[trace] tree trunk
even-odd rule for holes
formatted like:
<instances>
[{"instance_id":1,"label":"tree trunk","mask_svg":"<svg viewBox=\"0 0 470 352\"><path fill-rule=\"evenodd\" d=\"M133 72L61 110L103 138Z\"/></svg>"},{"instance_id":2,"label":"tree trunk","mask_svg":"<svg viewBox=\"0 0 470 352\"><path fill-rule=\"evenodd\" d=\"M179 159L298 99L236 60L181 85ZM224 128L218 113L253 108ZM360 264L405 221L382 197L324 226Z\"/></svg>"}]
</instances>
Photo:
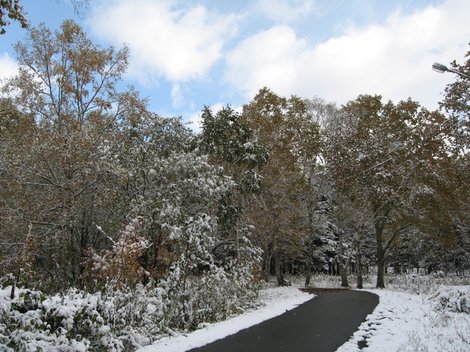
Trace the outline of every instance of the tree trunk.
<instances>
[{"instance_id":1,"label":"tree trunk","mask_svg":"<svg viewBox=\"0 0 470 352\"><path fill-rule=\"evenodd\" d=\"M385 261L383 257L383 253L379 258L379 251L377 251L377 257L378 255L377 262L377 283L376 288L385 288Z\"/></svg>"},{"instance_id":2,"label":"tree trunk","mask_svg":"<svg viewBox=\"0 0 470 352\"><path fill-rule=\"evenodd\" d=\"M308 183L307 194L307 212L309 228L308 234L310 239L309 241L306 264L305 287L309 287L312 273L313 259L312 261L313 247L313 242L315 234L315 206L316 202L315 199L314 186L315 182L313 178L314 173L312 168L310 168Z\"/></svg>"},{"instance_id":3,"label":"tree trunk","mask_svg":"<svg viewBox=\"0 0 470 352\"><path fill-rule=\"evenodd\" d=\"M341 278L341 286L344 287L349 287L348 280L347 269L343 263L343 261L344 260L340 259L339 268L339 270Z\"/></svg>"},{"instance_id":4,"label":"tree trunk","mask_svg":"<svg viewBox=\"0 0 470 352\"><path fill-rule=\"evenodd\" d=\"M279 286L284 286L285 284L284 278L283 275L281 268L281 254L279 249L277 247L274 254L274 259L275 273L278 285Z\"/></svg>"},{"instance_id":5,"label":"tree trunk","mask_svg":"<svg viewBox=\"0 0 470 352\"><path fill-rule=\"evenodd\" d=\"M357 284L357 288L362 290L363 286L363 270L362 259L361 246L359 240L356 246L356 268Z\"/></svg>"},{"instance_id":6,"label":"tree trunk","mask_svg":"<svg viewBox=\"0 0 470 352\"><path fill-rule=\"evenodd\" d=\"M384 278L385 276L385 266L384 253L383 249L381 249L377 248L377 279L376 288L385 288Z\"/></svg>"},{"instance_id":7,"label":"tree trunk","mask_svg":"<svg viewBox=\"0 0 470 352\"><path fill-rule=\"evenodd\" d=\"M383 210L383 213L378 210L382 207L374 207L376 216L374 220L374 224L376 240L377 267L377 279L376 288L385 288L385 259L386 249L384 245L383 232L385 227L385 223L387 219L390 212L390 209Z\"/></svg>"},{"instance_id":8,"label":"tree trunk","mask_svg":"<svg viewBox=\"0 0 470 352\"><path fill-rule=\"evenodd\" d=\"M271 261L272 257L271 256L271 252L268 245L267 245L265 251L264 249L263 257L263 261L262 278L266 281L268 281L270 274L271 265Z\"/></svg>"},{"instance_id":9,"label":"tree trunk","mask_svg":"<svg viewBox=\"0 0 470 352\"><path fill-rule=\"evenodd\" d=\"M347 268L345 264L344 256L343 237L343 232L339 230L339 248L338 265L338 269L341 279L341 286L344 287L349 287L347 274Z\"/></svg>"},{"instance_id":10,"label":"tree trunk","mask_svg":"<svg viewBox=\"0 0 470 352\"><path fill-rule=\"evenodd\" d=\"M312 262L311 258L308 258L306 262L305 282L305 287L309 287L312 273Z\"/></svg>"},{"instance_id":11,"label":"tree trunk","mask_svg":"<svg viewBox=\"0 0 470 352\"><path fill-rule=\"evenodd\" d=\"M12 284L10 295L10 299L13 300L15 297L16 280L16 278L14 278Z\"/></svg>"},{"instance_id":12,"label":"tree trunk","mask_svg":"<svg viewBox=\"0 0 470 352\"><path fill-rule=\"evenodd\" d=\"M377 258L377 279L376 288L385 288L385 284L384 280L385 274L385 251L383 245L382 239L383 229L383 225L379 224L375 226L377 251L376 250Z\"/></svg>"}]
</instances>

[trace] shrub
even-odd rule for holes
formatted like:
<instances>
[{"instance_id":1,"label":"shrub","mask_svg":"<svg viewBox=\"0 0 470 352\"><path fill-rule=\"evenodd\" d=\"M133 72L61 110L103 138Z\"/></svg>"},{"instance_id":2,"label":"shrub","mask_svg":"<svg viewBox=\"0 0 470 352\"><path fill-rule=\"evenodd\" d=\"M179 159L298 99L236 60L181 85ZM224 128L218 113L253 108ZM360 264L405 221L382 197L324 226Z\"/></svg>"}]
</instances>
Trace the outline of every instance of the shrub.
<instances>
[{"instance_id":1,"label":"shrub","mask_svg":"<svg viewBox=\"0 0 470 352\"><path fill-rule=\"evenodd\" d=\"M444 312L446 311L458 313L463 313L470 314L470 288L467 286L440 286L434 293L430 295L429 300L436 311Z\"/></svg>"}]
</instances>

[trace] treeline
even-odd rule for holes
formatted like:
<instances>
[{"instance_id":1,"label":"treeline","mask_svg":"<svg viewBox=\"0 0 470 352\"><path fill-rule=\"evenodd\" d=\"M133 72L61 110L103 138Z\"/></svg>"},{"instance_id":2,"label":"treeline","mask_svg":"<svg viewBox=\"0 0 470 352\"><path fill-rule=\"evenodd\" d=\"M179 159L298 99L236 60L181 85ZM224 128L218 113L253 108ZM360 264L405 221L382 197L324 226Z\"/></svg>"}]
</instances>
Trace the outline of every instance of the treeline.
<instances>
[{"instance_id":1,"label":"treeline","mask_svg":"<svg viewBox=\"0 0 470 352\"><path fill-rule=\"evenodd\" d=\"M287 270L305 273L308 283L311 272L327 270L335 262L346 286L348 266L354 266L361 287L362 267L367 263L377 265L377 287L384 287L384 269L389 264L414 267L424 265L432 269L468 269L470 226L469 108L470 80L460 77L447 87L440 112L427 110L416 101L384 102L378 95L363 95L341 107L318 98L281 97L265 87L239 113L228 106L215 113L208 108L202 110L203 130L196 136L177 118L165 118L149 111L146 102L134 89L117 90L128 63L128 49L101 48L90 41L79 25L67 20L56 33L43 26L31 29L26 41L15 46L20 69L17 76L3 83L0 105L0 275L13 274L14 281L21 286L57 293L73 286L92 293L110 285L120 290L140 284L164 288L169 301L179 302L180 326L190 329L222 309L227 314L237 310L237 301L249 300L256 292L255 282L274 273L281 286ZM195 292L215 292L204 298L206 308L196 309ZM470 59L463 65L453 64L455 69L470 74ZM233 306L225 305L229 295ZM204 311L205 317L194 317Z\"/></svg>"}]
</instances>

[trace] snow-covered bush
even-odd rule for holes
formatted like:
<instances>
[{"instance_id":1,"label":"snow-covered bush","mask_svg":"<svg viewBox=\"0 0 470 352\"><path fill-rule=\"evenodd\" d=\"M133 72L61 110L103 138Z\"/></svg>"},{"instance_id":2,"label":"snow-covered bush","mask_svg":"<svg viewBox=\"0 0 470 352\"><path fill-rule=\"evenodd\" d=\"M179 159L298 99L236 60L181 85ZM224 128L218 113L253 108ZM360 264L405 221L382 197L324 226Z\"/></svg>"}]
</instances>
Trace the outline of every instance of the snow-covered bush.
<instances>
[{"instance_id":1,"label":"snow-covered bush","mask_svg":"<svg viewBox=\"0 0 470 352\"><path fill-rule=\"evenodd\" d=\"M430 295L429 300L436 311L444 312L446 311L458 313L463 313L470 314L470 287L466 286L440 286L434 293Z\"/></svg>"},{"instance_id":2,"label":"snow-covered bush","mask_svg":"<svg viewBox=\"0 0 470 352\"><path fill-rule=\"evenodd\" d=\"M242 273L244 269L240 266L235 268L232 272L226 272L221 268L213 265L202 275L194 275L185 273L186 259L182 258L178 263L174 265L168 278L162 282L162 287L167 293L164 310L165 324L172 329L187 331L196 329L200 324L219 321L241 312L253 306L256 295L255 284L250 279L251 273Z\"/></svg>"},{"instance_id":3,"label":"snow-covered bush","mask_svg":"<svg viewBox=\"0 0 470 352\"><path fill-rule=\"evenodd\" d=\"M108 323L102 316L108 307L98 294L93 295L75 290L70 290L62 294L46 297L42 292L19 289L17 297L9 298L10 286L0 291L0 344L6 347L8 351L36 351L40 350L49 351L84 351L88 350L101 351L121 351L123 346L121 341L114 335Z\"/></svg>"},{"instance_id":4,"label":"snow-covered bush","mask_svg":"<svg viewBox=\"0 0 470 352\"><path fill-rule=\"evenodd\" d=\"M163 321L163 312L165 297L165 293L160 287L137 285L133 288L124 287L119 290L110 285L102 295L102 299L105 301L107 308L104 312L103 316L109 324L124 346L124 351L132 351L151 342L161 336L169 332Z\"/></svg>"},{"instance_id":5,"label":"snow-covered bush","mask_svg":"<svg viewBox=\"0 0 470 352\"><path fill-rule=\"evenodd\" d=\"M11 286L0 290L0 346L5 346L7 351L36 351L40 350L53 351L132 351L142 346L147 345L167 331L162 325L164 295L161 288L148 289L138 284L134 289L117 290L109 288L103 293L90 294L82 291L73 290L47 297L41 292L21 289L17 289L18 294L14 299L10 298Z\"/></svg>"},{"instance_id":6,"label":"snow-covered bush","mask_svg":"<svg viewBox=\"0 0 470 352\"><path fill-rule=\"evenodd\" d=\"M214 267L205 275L183 277L181 268L175 266L168 278L157 285L138 285L133 288L124 287L118 290L111 285L102 292L92 294L72 289L60 294L48 296L39 291L34 291L17 288L15 298L10 298L11 286L0 289L0 346L5 346L6 351L84 351L133 351L152 342L161 337L175 332L192 330L204 323L219 321L253 306L255 291L239 285L251 285L251 281L236 280L236 276L248 277L237 269L230 276L222 269ZM244 296L243 292L252 292Z\"/></svg>"},{"instance_id":7,"label":"snow-covered bush","mask_svg":"<svg viewBox=\"0 0 470 352\"><path fill-rule=\"evenodd\" d=\"M259 250L248 240L249 232L248 226L237 218L237 205L231 203L237 185L232 178L225 176L222 168L210 164L207 157L192 153L174 153L164 158L155 157L151 172L147 172L145 192L141 192L132 202L131 217L141 217L142 223L139 234L152 243L139 262L155 281L157 286L162 290L163 318L160 326L172 330L192 330L202 323L216 321L240 311L253 300L256 289L253 283L253 268L259 257ZM152 152L148 150L144 152L151 156Z\"/></svg>"},{"instance_id":8,"label":"snow-covered bush","mask_svg":"<svg viewBox=\"0 0 470 352\"><path fill-rule=\"evenodd\" d=\"M404 320L403 325L408 325L408 340L403 344L399 350L401 352L411 352L420 351L439 352L443 351L450 352L465 352L470 350L470 341L468 337L470 330L470 307L468 303L470 296L470 290L468 286L440 286L432 293L423 297L414 296L415 304L412 309L406 307L412 314L404 313L405 318L399 317Z\"/></svg>"},{"instance_id":9,"label":"snow-covered bush","mask_svg":"<svg viewBox=\"0 0 470 352\"><path fill-rule=\"evenodd\" d=\"M178 235L179 244L181 251L180 258L173 263L168 277L159 284L166 294L164 317L167 326L173 329L192 330L202 323L213 322L224 319L247 308L254 300L256 289L253 282L253 275L248 264L253 262L257 252L251 248L247 239L243 236L240 242L247 242L239 246L244 250L239 250L238 257L219 263L213 252L214 247L217 242L214 219L206 215L193 219L189 219Z\"/></svg>"}]
</instances>

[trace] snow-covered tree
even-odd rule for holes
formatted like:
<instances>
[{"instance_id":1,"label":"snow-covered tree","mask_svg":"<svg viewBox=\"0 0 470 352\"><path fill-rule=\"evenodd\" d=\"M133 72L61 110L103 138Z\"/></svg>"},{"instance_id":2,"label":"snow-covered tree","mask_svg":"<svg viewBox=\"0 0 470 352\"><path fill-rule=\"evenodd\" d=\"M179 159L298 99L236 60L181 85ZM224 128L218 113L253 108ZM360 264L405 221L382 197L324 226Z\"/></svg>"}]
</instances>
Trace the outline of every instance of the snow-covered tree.
<instances>
[{"instance_id":1,"label":"snow-covered tree","mask_svg":"<svg viewBox=\"0 0 470 352\"><path fill-rule=\"evenodd\" d=\"M260 170L267 161L268 155L267 149L258 143L251 129L241 120L241 115L228 106L214 113L206 106L202 112L203 128L198 145L200 152L208 155L210 163L222 167L225 174L231 177L236 184L233 192L223 197L220 203L218 215L220 229L226 238L238 243L239 233L245 231L247 219L247 206L252 195L260 192L262 181ZM221 246L218 250L223 251L225 246Z\"/></svg>"},{"instance_id":2,"label":"snow-covered tree","mask_svg":"<svg viewBox=\"0 0 470 352\"><path fill-rule=\"evenodd\" d=\"M314 160L319 146L318 131L318 126L309 114L304 101L297 97L293 96L289 98L279 97L267 88L262 88L252 101L243 107L242 120L252 131L257 141L269 150L269 159L260 172L262 177L262 187L260 192L254 196L249 209L250 221L255 227L255 234L259 244L263 250L264 272L269 273L272 262L279 286L284 284L282 264L294 260L302 255L308 224L307 214L304 207L305 193L308 182L305 171L308 166L307 161Z\"/></svg>"},{"instance_id":3,"label":"snow-covered tree","mask_svg":"<svg viewBox=\"0 0 470 352\"><path fill-rule=\"evenodd\" d=\"M12 190L7 202L9 216L5 221L14 227L17 234L13 242L22 243L30 225L38 243L35 255L37 271L37 280L43 280L45 288L56 289L67 283L82 285L80 277L83 272L87 248L103 246L106 240L96 225L100 226L108 233L117 233L121 225L116 219L122 216L114 209L116 176L108 167L109 163L101 157L101 147L115 138L117 124L135 111L140 103L135 92L118 93L116 85L127 65L127 49L100 48L89 40L82 28L72 21L65 21L60 28L54 33L42 25L29 31L27 38L24 42L16 44L15 49L20 66L18 75L7 81L2 89L13 107L30 121L29 129L23 132L18 142L8 144L6 157L2 159L2 168L8 180L18 180L9 184Z\"/></svg>"},{"instance_id":4,"label":"snow-covered tree","mask_svg":"<svg viewBox=\"0 0 470 352\"><path fill-rule=\"evenodd\" d=\"M326 154L329 171L334 181L335 190L351 200L360 199L362 204L367 204L366 210L369 215L369 224L373 225L376 243L376 255L378 271L377 287L384 287L384 277L386 254L398 236L405 230L419 223L423 225L431 223L428 215L435 209L436 199L449 193L443 191L448 187L440 172L445 169L449 154L449 149L445 139L449 134L449 129L444 116L436 112L429 112L411 100L400 102L396 105L391 102L383 104L380 96L361 96L349 103L343 109L343 113L329 131L329 142Z\"/></svg>"},{"instance_id":5,"label":"snow-covered tree","mask_svg":"<svg viewBox=\"0 0 470 352\"><path fill-rule=\"evenodd\" d=\"M336 262L338 253L338 229L336 225L330 208L331 206L325 196L321 196L317 203L317 207L314 213L314 225L313 236L310 243L313 269L318 272L324 272L331 273L337 270L331 267Z\"/></svg>"},{"instance_id":6,"label":"snow-covered tree","mask_svg":"<svg viewBox=\"0 0 470 352\"><path fill-rule=\"evenodd\" d=\"M456 246L462 246L462 244L469 242L470 234L470 189L468 186L470 182L470 151L470 58L470 51L466 53L464 62L460 64L455 60L451 63L452 69L462 74L460 75L455 75L456 80L445 88L444 98L440 105L441 109L444 113L449 115L452 120L453 124L456 128L454 133L456 149L455 147L452 163L448 165L448 176L452 183L452 187L457 196L452 203L451 213L457 238L465 239L455 241ZM469 248L464 246L459 249L468 252Z\"/></svg>"}]
</instances>

